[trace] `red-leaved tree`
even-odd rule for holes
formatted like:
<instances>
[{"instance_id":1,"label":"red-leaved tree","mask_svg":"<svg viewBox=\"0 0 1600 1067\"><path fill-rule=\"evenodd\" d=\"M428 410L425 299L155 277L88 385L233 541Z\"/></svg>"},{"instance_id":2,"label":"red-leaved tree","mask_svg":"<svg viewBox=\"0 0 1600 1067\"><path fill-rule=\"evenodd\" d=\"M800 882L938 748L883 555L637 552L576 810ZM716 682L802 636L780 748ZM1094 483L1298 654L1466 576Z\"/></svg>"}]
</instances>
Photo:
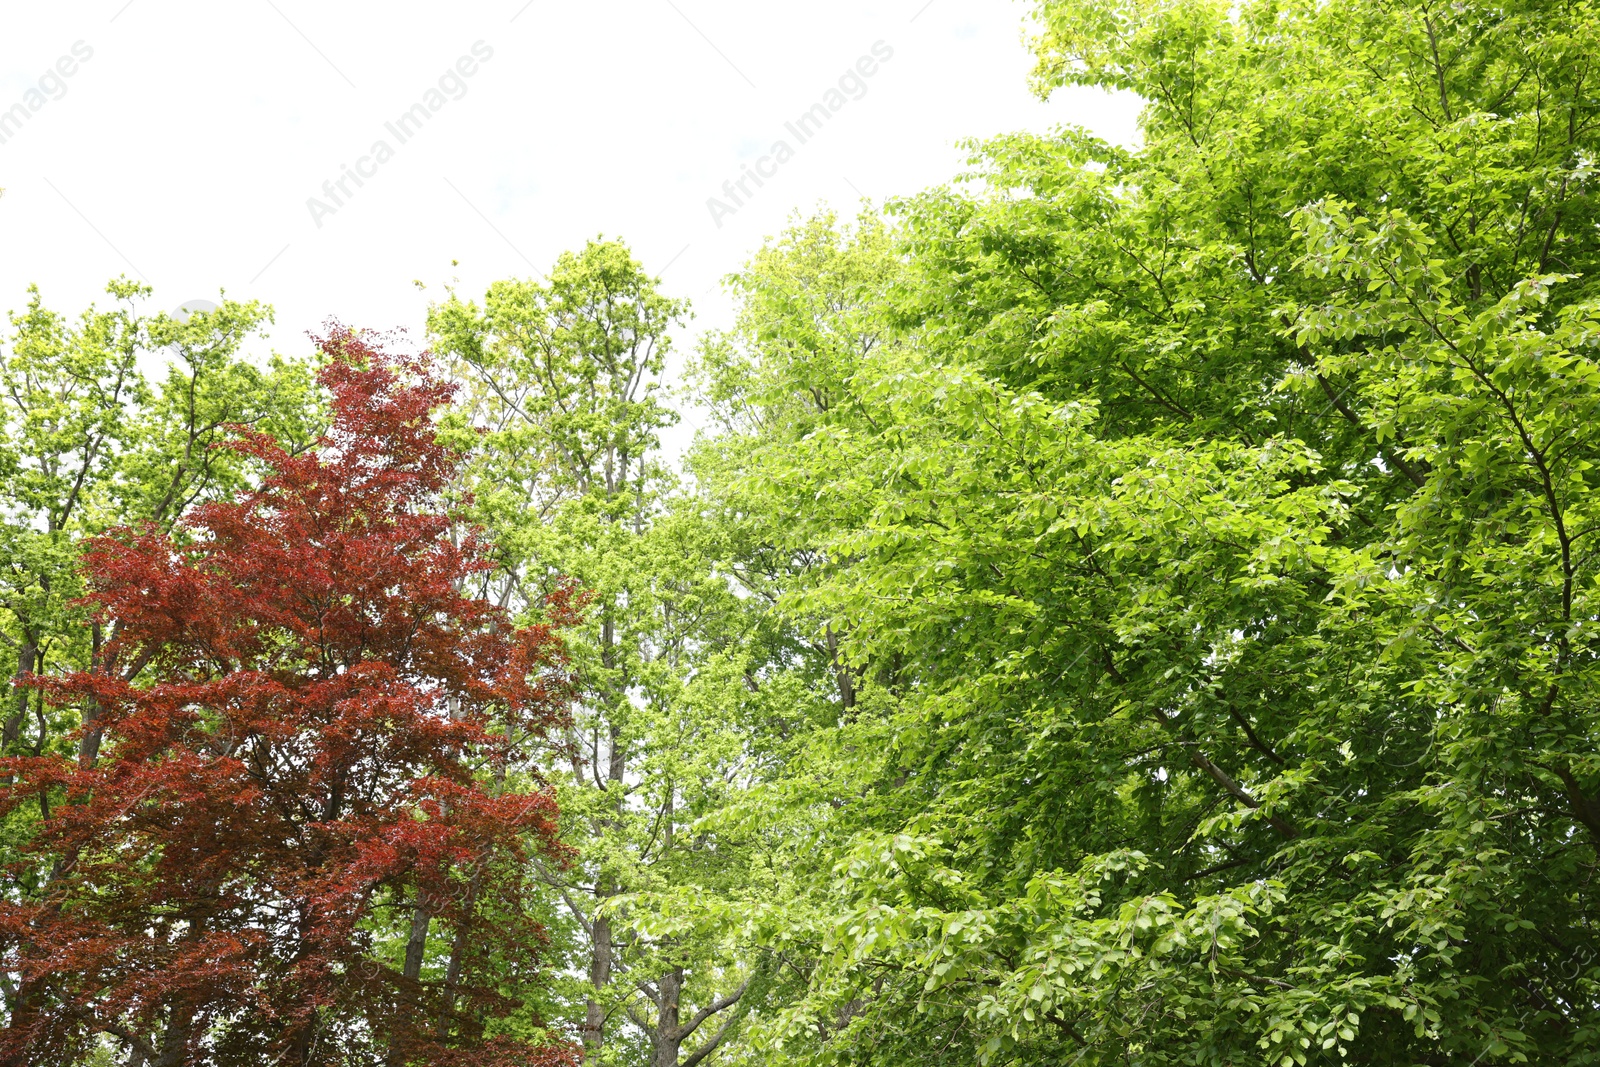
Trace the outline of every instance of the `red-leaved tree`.
<instances>
[{"instance_id":1,"label":"red-leaved tree","mask_svg":"<svg viewBox=\"0 0 1600 1067\"><path fill-rule=\"evenodd\" d=\"M554 799L533 770L533 749L565 714L567 683L558 631L574 610L564 597L550 604L550 625L520 628L469 590L487 568L485 543L454 521L440 500L459 458L436 440L429 415L452 395L419 358L393 357L346 330L322 342L330 361L321 379L333 398L333 428L311 453L290 456L267 437L242 430L230 446L258 459L267 471L260 489L241 501L200 507L175 535L126 530L94 542L85 558L98 624L108 636L91 672L31 681L59 705L79 707L87 723L78 755L5 760L2 805L38 804L42 819L19 883L36 888L29 898L0 901L0 962L9 1014L0 1036L0 1064L71 1064L108 1039L135 1065L331 1064L530 1065L572 1062L571 1046L488 1036L513 1011L529 1027L515 993L536 983L541 932L524 897L530 849L558 859Z\"/></svg>"}]
</instances>

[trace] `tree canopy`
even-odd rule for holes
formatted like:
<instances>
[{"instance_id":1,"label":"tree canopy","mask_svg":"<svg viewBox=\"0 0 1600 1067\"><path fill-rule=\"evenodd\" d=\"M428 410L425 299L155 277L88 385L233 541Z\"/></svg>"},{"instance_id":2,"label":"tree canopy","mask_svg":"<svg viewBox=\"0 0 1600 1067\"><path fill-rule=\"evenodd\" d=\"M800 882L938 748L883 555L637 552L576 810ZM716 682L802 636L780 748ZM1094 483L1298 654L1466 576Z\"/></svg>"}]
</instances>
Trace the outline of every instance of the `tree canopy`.
<instances>
[{"instance_id":1,"label":"tree canopy","mask_svg":"<svg viewBox=\"0 0 1600 1067\"><path fill-rule=\"evenodd\" d=\"M1136 93L1144 105L1136 144L1114 145L1076 127L972 142L965 174L851 217L798 215L727 280L736 317L683 345L689 309L614 239L563 254L546 275L448 295L428 309L429 357L388 357L354 333L333 335L318 387L309 362L244 360L239 349L267 309L238 302L183 322L138 314L136 286L71 325L34 300L4 353L2 655L17 680L6 709L0 976L14 1062L157 1063L520 1063L574 1056L606 1065L1499 1064L1600 1062L1600 587L1600 290L1598 12L1579 0L1041 0L1031 27L1038 95L1075 85ZM138 374L137 354L171 343L182 358L160 384ZM680 464L661 440L680 417L700 426Z\"/></svg>"}]
</instances>

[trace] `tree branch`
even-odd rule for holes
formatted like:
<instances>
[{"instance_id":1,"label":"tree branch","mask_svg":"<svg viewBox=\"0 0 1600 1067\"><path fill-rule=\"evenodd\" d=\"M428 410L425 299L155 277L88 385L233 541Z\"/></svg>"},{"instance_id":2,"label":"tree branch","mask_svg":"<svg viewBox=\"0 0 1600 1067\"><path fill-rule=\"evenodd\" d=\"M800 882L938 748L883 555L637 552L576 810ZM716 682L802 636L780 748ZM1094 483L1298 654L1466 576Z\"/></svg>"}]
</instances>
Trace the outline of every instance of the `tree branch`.
<instances>
[{"instance_id":1,"label":"tree branch","mask_svg":"<svg viewBox=\"0 0 1600 1067\"><path fill-rule=\"evenodd\" d=\"M679 1067L694 1067L719 1047L731 1026L740 1016L736 1013L727 1018L707 1042L681 1063ZM748 985L748 978L733 995L733 1000L737 1000L743 993Z\"/></svg>"},{"instance_id":2,"label":"tree branch","mask_svg":"<svg viewBox=\"0 0 1600 1067\"><path fill-rule=\"evenodd\" d=\"M126 1042L143 1056L145 1060L153 1063L160 1057L157 1051L149 1042L121 1026L114 1023L102 1023L99 1028L103 1032L121 1039Z\"/></svg>"},{"instance_id":3,"label":"tree branch","mask_svg":"<svg viewBox=\"0 0 1600 1067\"><path fill-rule=\"evenodd\" d=\"M1316 379L1330 402L1341 415L1354 425L1363 429L1367 428L1353 410L1347 406L1324 375L1317 373ZM1379 451L1385 460L1392 464L1419 488L1425 486L1425 478L1396 450L1384 449L1380 443Z\"/></svg>"},{"instance_id":4,"label":"tree branch","mask_svg":"<svg viewBox=\"0 0 1600 1067\"><path fill-rule=\"evenodd\" d=\"M738 987L727 995L713 1002L700 1010L686 1023L680 1029L679 1039L687 1038L704 1022L713 1015L737 1003L749 986L750 978L747 977ZM713 1038L714 1042L720 1038ZM686 1063L683 1067L689 1067Z\"/></svg>"},{"instance_id":5,"label":"tree branch","mask_svg":"<svg viewBox=\"0 0 1600 1067\"><path fill-rule=\"evenodd\" d=\"M1258 736L1246 717L1229 702L1226 706L1231 717L1237 722L1248 738L1253 747L1281 766L1286 765L1286 761Z\"/></svg>"},{"instance_id":6,"label":"tree branch","mask_svg":"<svg viewBox=\"0 0 1600 1067\"><path fill-rule=\"evenodd\" d=\"M1566 790L1568 799L1573 809L1571 815L1585 826L1595 839L1597 846L1600 846L1600 801L1586 794L1578 782L1569 765L1562 759L1550 764L1537 764L1547 768L1561 780Z\"/></svg>"},{"instance_id":7,"label":"tree branch","mask_svg":"<svg viewBox=\"0 0 1600 1067\"><path fill-rule=\"evenodd\" d=\"M1190 748L1191 762L1204 771L1236 799L1253 810L1259 810L1262 804L1197 749ZM1268 814L1263 817L1276 830L1287 839L1294 839L1300 835L1294 827L1278 816Z\"/></svg>"}]
</instances>

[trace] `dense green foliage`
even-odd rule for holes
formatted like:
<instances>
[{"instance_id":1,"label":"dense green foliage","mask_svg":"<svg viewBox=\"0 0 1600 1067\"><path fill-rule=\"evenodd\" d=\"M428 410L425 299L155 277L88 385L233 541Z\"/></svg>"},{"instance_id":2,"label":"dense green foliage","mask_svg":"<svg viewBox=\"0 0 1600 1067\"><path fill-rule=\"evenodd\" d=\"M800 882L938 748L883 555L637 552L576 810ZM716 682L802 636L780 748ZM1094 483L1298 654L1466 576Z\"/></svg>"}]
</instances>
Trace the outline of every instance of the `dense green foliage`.
<instances>
[{"instance_id":1,"label":"dense green foliage","mask_svg":"<svg viewBox=\"0 0 1600 1067\"><path fill-rule=\"evenodd\" d=\"M579 689L567 735L544 755L573 862L536 861L556 973L511 1034L563 1027L600 1064L1471 1064L1600 1062L1600 746L1600 498L1600 207L1595 197L1600 12L1568 0L1041 0L1035 25L1036 91L1077 84L1130 91L1145 101L1137 147L1117 147L1076 128L972 144L970 174L855 219L800 218L730 279L736 325L700 336L683 394L661 380L687 311L613 241L562 256L545 279L498 282L478 301L453 293L429 311L430 344L464 390L440 431L473 456L456 491L497 548L477 593L532 623L568 579L587 589L587 620L568 641ZM171 489L156 476L227 420L255 419L296 441L319 421L303 369L247 370L232 352L261 309L232 305L188 324L93 312L71 329L36 306L20 319L7 358L7 664L54 671L89 661L96 641L70 607L75 540L128 516L169 523L188 501L233 493L248 473L183 462ZM181 329L199 401L185 409L182 374L157 389L129 377L134 353ZM5 727L11 753L71 744L74 725L17 702ZM677 473L658 440L682 410L705 424ZM31 833L20 808L7 841Z\"/></svg>"},{"instance_id":2,"label":"dense green foliage","mask_svg":"<svg viewBox=\"0 0 1600 1067\"><path fill-rule=\"evenodd\" d=\"M766 1062L1591 1062L1599 1053L1593 871L1600 837L1593 478L1596 363L1593 11L1578 4L1061 3L1045 5L1037 81L1131 88L1148 102L1137 152L1072 131L976 145L972 181L895 204L897 234L814 221L767 248L739 278L746 318L705 360L707 391L726 425L699 457L711 502L762 526L767 542L815 561L784 593L787 611L841 636L839 720L747 802L792 842L794 889L769 928L793 986L753 1032Z\"/></svg>"}]
</instances>

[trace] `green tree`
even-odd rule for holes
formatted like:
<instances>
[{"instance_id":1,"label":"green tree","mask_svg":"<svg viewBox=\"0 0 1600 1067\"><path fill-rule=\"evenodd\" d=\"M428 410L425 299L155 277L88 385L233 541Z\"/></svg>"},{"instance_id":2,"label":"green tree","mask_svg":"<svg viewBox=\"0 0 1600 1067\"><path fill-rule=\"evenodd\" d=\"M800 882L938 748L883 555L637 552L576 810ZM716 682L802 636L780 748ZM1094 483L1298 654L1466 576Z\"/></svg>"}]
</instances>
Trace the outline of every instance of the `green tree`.
<instances>
[{"instance_id":1,"label":"green tree","mask_svg":"<svg viewBox=\"0 0 1600 1067\"><path fill-rule=\"evenodd\" d=\"M848 301L821 297L876 254L869 235L806 223L759 254L739 283L750 326L707 361L707 399L733 413L703 461L705 489L809 562L777 595L795 626L826 624L857 689L851 710L723 816L780 828L798 841L766 943L792 963L750 1024L744 1055L768 1062L1595 1062L1600 949L1587 882L1597 866L1593 509L1595 349L1592 59L1600 22L1585 4L1068 2L1041 7L1039 90L1069 82L1135 90L1146 102L1140 148L1122 151L1075 130L976 145L970 180L895 204L897 261ZM872 346L838 343L875 323Z\"/></svg>"},{"instance_id":2,"label":"green tree","mask_svg":"<svg viewBox=\"0 0 1600 1067\"><path fill-rule=\"evenodd\" d=\"M737 719L723 715L739 686L744 609L714 565L717 531L691 509L672 509L673 483L659 456L658 433L676 419L659 391L672 328L688 313L686 304L663 296L623 245L592 241L582 252L563 254L545 281L505 281L490 286L481 306L452 296L430 313L429 330L440 353L453 359L470 392L463 428L481 431L478 462L470 481L477 514L495 535L502 567L488 578L502 602L530 611L551 584L571 580L588 590L589 622L570 641L581 692L572 730L554 765L565 829L581 857L571 871L545 870L546 884L565 912L571 964L587 978L568 991L567 1014L597 1062L697 1063L720 1045L746 981L708 894L739 890L741 857L711 838L684 832L727 792L744 756Z\"/></svg>"}]
</instances>

